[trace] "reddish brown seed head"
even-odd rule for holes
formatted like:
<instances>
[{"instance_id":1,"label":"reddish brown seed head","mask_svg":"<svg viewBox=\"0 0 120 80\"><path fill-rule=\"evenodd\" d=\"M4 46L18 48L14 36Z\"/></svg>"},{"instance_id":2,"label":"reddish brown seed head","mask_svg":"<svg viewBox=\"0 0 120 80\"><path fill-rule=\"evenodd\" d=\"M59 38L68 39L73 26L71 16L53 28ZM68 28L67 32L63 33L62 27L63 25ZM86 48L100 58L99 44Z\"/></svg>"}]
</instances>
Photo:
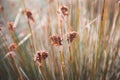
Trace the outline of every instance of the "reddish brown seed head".
<instances>
[{"instance_id":1,"label":"reddish brown seed head","mask_svg":"<svg viewBox=\"0 0 120 80\"><path fill-rule=\"evenodd\" d=\"M14 51L18 48L17 47L16 43L11 43L8 47L8 48L9 53L10 51Z\"/></svg>"},{"instance_id":2,"label":"reddish brown seed head","mask_svg":"<svg viewBox=\"0 0 120 80\"><path fill-rule=\"evenodd\" d=\"M26 15L28 19L34 22L34 19L31 11L29 10L25 10Z\"/></svg>"},{"instance_id":3,"label":"reddish brown seed head","mask_svg":"<svg viewBox=\"0 0 120 80\"><path fill-rule=\"evenodd\" d=\"M44 51L42 51L42 58L45 59L48 57L48 52Z\"/></svg>"},{"instance_id":4,"label":"reddish brown seed head","mask_svg":"<svg viewBox=\"0 0 120 80\"><path fill-rule=\"evenodd\" d=\"M37 51L35 54L33 59L35 60L33 61L38 61L36 62L40 63L48 57L48 52L41 50L42 51Z\"/></svg>"},{"instance_id":5,"label":"reddish brown seed head","mask_svg":"<svg viewBox=\"0 0 120 80\"><path fill-rule=\"evenodd\" d=\"M67 40L69 43L73 42L73 41L76 37L77 36L77 32L73 31L67 34Z\"/></svg>"},{"instance_id":6,"label":"reddish brown seed head","mask_svg":"<svg viewBox=\"0 0 120 80\"><path fill-rule=\"evenodd\" d=\"M40 63L41 63L42 59L42 55L40 51L39 51L34 55L34 59L33 57L34 61L36 61Z\"/></svg>"},{"instance_id":7,"label":"reddish brown seed head","mask_svg":"<svg viewBox=\"0 0 120 80\"><path fill-rule=\"evenodd\" d=\"M61 6L61 8L60 9L63 15L66 16L68 15L68 7L66 6Z\"/></svg>"},{"instance_id":8,"label":"reddish brown seed head","mask_svg":"<svg viewBox=\"0 0 120 80\"><path fill-rule=\"evenodd\" d=\"M62 45L62 38L58 35L56 36L51 36L50 38L52 42L52 45L57 45L58 46Z\"/></svg>"},{"instance_id":9,"label":"reddish brown seed head","mask_svg":"<svg viewBox=\"0 0 120 80\"><path fill-rule=\"evenodd\" d=\"M14 32L14 29L13 24L15 24L11 21L10 21L7 23L9 31Z\"/></svg>"}]
</instances>

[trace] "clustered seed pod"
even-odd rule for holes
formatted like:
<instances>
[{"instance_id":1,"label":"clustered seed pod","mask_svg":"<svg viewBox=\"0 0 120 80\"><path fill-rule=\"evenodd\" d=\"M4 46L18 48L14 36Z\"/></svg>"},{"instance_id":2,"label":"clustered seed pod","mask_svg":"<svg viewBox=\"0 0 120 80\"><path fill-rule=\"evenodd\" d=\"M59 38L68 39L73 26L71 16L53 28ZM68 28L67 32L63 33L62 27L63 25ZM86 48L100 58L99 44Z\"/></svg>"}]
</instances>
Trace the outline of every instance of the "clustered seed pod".
<instances>
[{"instance_id":1,"label":"clustered seed pod","mask_svg":"<svg viewBox=\"0 0 120 80\"><path fill-rule=\"evenodd\" d=\"M28 19L34 22L34 19L31 11L29 10L25 10L25 12L27 16Z\"/></svg>"},{"instance_id":2,"label":"clustered seed pod","mask_svg":"<svg viewBox=\"0 0 120 80\"><path fill-rule=\"evenodd\" d=\"M57 12L58 14L62 14L64 16L68 16L68 7L63 5L64 6L61 6Z\"/></svg>"},{"instance_id":3,"label":"clustered seed pod","mask_svg":"<svg viewBox=\"0 0 120 80\"><path fill-rule=\"evenodd\" d=\"M73 31L67 34L67 39L68 43L74 42L73 41L76 37L77 36L77 32Z\"/></svg>"},{"instance_id":4,"label":"clustered seed pod","mask_svg":"<svg viewBox=\"0 0 120 80\"><path fill-rule=\"evenodd\" d=\"M52 45L57 45L58 46L62 45L61 41L62 43L62 36L61 38L58 34L57 36L51 36L50 38L52 42Z\"/></svg>"},{"instance_id":5,"label":"clustered seed pod","mask_svg":"<svg viewBox=\"0 0 120 80\"><path fill-rule=\"evenodd\" d=\"M16 51L17 47L16 43L11 43L8 47L8 51L10 52L11 51Z\"/></svg>"},{"instance_id":6,"label":"clustered seed pod","mask_svg":"<svg viewBox=\"0 0 120 80\"><path fill-rule=\"evenodd\" d=\"M60 9L63 15L66 16L68 15L68 10L67 6L61 6L61 8Z\"/></svg>"},{"instance_id":7,"label":"clustered seed pod","mask_svg":"<svg viewBox=\"0 0 120 80\"><path fill-rule=\"evenodd\" d=\"M40 64L42 64L40 63L48 57L48 52L47 52L43 50L39 50L41 51L37 51L34 56L33 60L39 63Z\"/></svg>"},{"instance_id":8,"label":"clustered seed pod","mask_svg":"<svg viewBox=\"0 0 120 80\"><path fill-rule=\"evenodd\" d=\"M10 21L7 23L9 31L14 32L14 29L13 24L15 24L11 21Z\"/></svg>"}]
</instances>

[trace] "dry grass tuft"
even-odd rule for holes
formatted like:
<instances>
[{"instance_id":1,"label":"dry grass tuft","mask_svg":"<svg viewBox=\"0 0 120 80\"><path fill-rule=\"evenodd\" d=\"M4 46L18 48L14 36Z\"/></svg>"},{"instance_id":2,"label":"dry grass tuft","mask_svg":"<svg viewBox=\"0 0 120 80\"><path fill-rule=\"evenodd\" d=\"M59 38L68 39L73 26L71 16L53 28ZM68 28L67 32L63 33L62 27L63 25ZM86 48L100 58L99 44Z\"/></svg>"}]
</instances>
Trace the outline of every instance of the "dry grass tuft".
<instances>
[{"instance_id":1,"label":"dry grass tuft","mask_svg":"<svg viewBox=\"0 0 120 80\"><path fill-rule=\"evenodd\" d=\"M120 80L120 4L120 0L0 0L0 80Z\"/></svg>"}]
</instances>

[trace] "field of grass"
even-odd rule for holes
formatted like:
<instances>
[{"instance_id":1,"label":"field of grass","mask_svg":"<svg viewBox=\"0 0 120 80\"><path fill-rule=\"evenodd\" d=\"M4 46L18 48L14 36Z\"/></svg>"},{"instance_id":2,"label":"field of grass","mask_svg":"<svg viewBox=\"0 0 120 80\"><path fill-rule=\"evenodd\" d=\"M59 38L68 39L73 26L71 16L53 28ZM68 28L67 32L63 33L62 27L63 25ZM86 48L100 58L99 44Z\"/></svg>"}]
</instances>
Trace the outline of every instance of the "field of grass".
<instances>
[{"instance_id":1,"label":"field of grass","mask_svg":"<svg viewBox=\"0 0 120 80\"><path fill-rule=\"evenodd\" d=\"M0 0L0 80L120 80L120 0Z\"/></svg>"}]
</instances>

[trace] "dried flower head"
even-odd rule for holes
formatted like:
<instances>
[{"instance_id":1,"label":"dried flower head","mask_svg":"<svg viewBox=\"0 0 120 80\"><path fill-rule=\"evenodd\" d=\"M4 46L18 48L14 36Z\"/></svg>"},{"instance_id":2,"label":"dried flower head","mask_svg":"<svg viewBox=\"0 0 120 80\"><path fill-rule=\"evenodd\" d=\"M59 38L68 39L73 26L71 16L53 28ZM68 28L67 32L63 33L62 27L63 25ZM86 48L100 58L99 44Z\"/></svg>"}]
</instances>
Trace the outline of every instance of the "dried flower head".
<instances>
[{"instance_id":1,"label":"dried flower head","mask_svg":"<svg viewBox=\"0 0 120 80\"><path fill-rule=\"evenodd\" d=\"M48 56L48 52L41 50L42 51L37 51L35 54L33 59L35 60L33 61L36 61L41 64L41 62L47 58Z\"/></svg>"},{"instance_id":2,"label":"dried flower head","mask_svg":"<svg viewBox=\"0 0 120 80\"><path fill-rule=\"evenodd\" d=\"M28 19L34 22L34 19L31 11L29 10L25 10L25 12L27 16Z\"/></svg>"},{"instance_id":3,"label":"dried flower head","mask_svg":"<svg viewBox=\"0 0 120 80\"><path fill-rule=\"evenodd\" d=\"M45 60L48 56L48 52L44 51L42 51L42 59Z\"/></svg>"},{"instance_id":4,"label":"dried flower head","mask_svg":"<svg viewBox=\"0 0 120 80\"><path fill-rule=\"evenodd\" d=\"M67 34L67 40L69 43L73 42L73 41L76 37L77 36L77 32L73 31Z\"/></svg>"},{"instance_id":5,"label":"dried flower head","mask_svg":"<svg viewBox=\"0 0 120 80\"><path fill-rule=\"evenodd\" d=\"M12 32L14 32L14 28L13 24L15 24L11 21L10 21L6 24L8 25L8 29Z\"/></svg>"},{"instance_id":6,"label":"dried flower head","mask_svg":"<svg viewBox=\"0 0 120 80\"><path fill-rule=\"evenodd\" d=\"M0 12L4 11L3 10L3 6L1 4L0 6Z\"/></svg>"},{"instance_id":7,"label":"dried flower head","mask_svg":"<svg viewBox=\"0 0 120 80\"><path fill-rule=\"evenodd\" d=\"M8 47L8 48L9 53L10 51L14 51L18 48L17 47L16 43L11 43Z\"/></svg>"},{"instance_id":8,"label":"dried flower head","mask_svg":"<svg viewBox=\"0 0 120 80\"><path fill-rule=\"evenodd\" d=\"M52 45L57 45L58 46L62 45L61 41L62 43L62 38L58 35L56 36L51 36L50 38L52 42Z\"/></svg>"},{"instance_id":9,"label":"dried flower head","mask_svg":"<svg viewBox=\"0 0 120 80\"><path fill-rule=\"evenodd\" d=\"M67 6L61 6L61 8L60 9L64 16L68 15L68 10Z\"/></svg>"},{"instance_id":10,"label":"dried flower head","mask_svg":"<svg viewBox=\"0 0 120 80\"><path fill-rule=\"evenodd\" d=\"M15 57L16 55L14 51L12 51L8 52L5 56L6 57Z\"/></svg>"},{"instance_id":11,"label":"dried flower head","mask_svg":"<svg viewBox=\"0 0 120 80\"><path fill-rule=\"evenodd\" d=\"M63 15L64 16L68 16L68 7L66 6L61 6L57 12L59 14Z\"/></svg>"}]
</instances>

